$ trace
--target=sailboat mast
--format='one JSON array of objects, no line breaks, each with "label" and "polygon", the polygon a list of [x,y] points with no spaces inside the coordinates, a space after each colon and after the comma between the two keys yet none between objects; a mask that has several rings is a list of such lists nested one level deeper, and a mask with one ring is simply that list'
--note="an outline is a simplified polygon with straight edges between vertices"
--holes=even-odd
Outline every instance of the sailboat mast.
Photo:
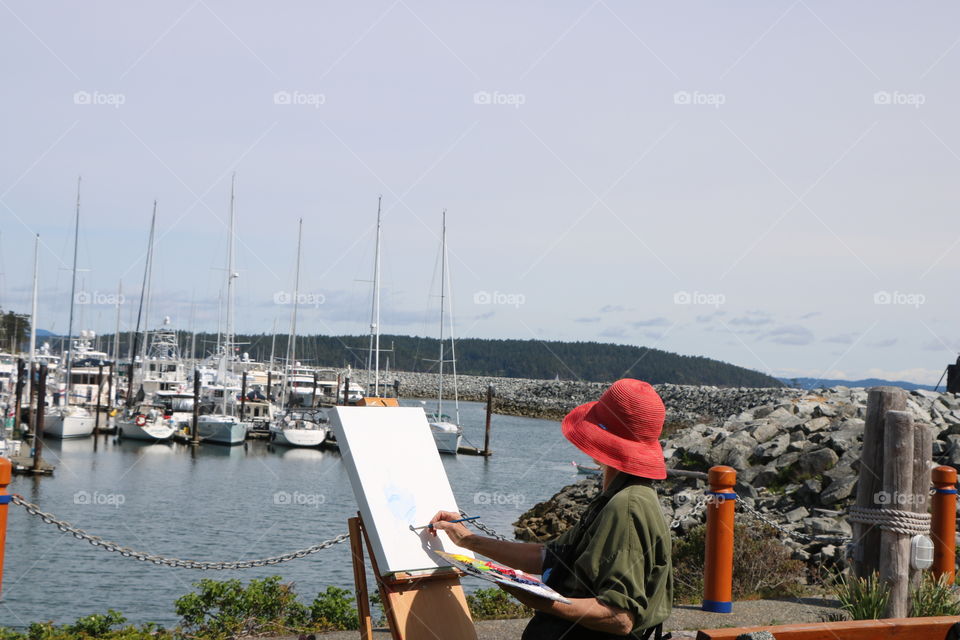
[{"label": "sailboat mast", "polygon": [[70,303],[70,307],[68,327],[68,346],[65,375],[66,377],[66,393],[65,404],[69,405],[70,401],[72,382],[71,368],[72,366],[73,344],[72,333],[73,327],[76,285],[77,263],[80,207],[80,195],[81,177],[78,175],[75,221],[75,235]]},{"label": "sailboat mast", "polygon": [[299,293],[299,285],[301,258],[302,234],[302,218],[300,218],[298,224],[298,238],[294,288],[293,293],[293,304],[291,320],[291,329],[288,344],[287,365],[285,369],[286,374],[284,382],[284,394],[283,399],[285,402],[287,390],[289,383],[288,379],[293,372],[296,362],[296,338],[297,336],[296,327]]},{"label": "sailboat mast", "polygon": [[38,285],[39,236],[40,234],[36,234],[35,241],[35,249],[32,300],[30,340],[29,344],[28,367],[30,374],[27,378],[27,398],[31,398],[30,394],[32,386],[32,374],[35,355],[36,344]]},{"label": "sailboat mast", "polygon": [[111,352],[112,359],[114,362],[114,367],[117,364],[120,352],[119,348],[120,328],[121,311],[122,291],[122,280],[120,280],[118,286],[118,292],[116,306],[116,317],[114,339]]},{"label": "sailboat mast", "polygon": [[236,277],[234,261],[235,214],[234,212],[235,200],[235,193],[234,189],[235,179],[235,174],[233,174],[231,182],[230,214],[229,227],[228,250],[227,306],[225,343],[228,350],[231,362],[233,361],[234,339],[234,320],[233,281]]},{"label": "sailboat mast", "polygon": [[[154,211],[151,221],[145,265],[140,297],[136,324],[131,343],[129,352],[130,360],[128,371],[127,398],[126,405],[131,407],[134,396],[133,389],[133,382],[135,362],[135,358],[139,351],[140,329],[144,308],[145,298],[147,293],[150,263],[150,258],[154,241],[156,210],[154,206]],[[141,359],[142,365],[145,365]]]},{"label": "sailboat mast", "polygon": [[446,234],[445,221],[446,210],[444,209],[442,215],[441,250],[441,268],[440,291],[440,318],[439,347],[438,404],[437,419],[442,421],[443,385],[443,369],[444,355],[443,334],[444,312],[444,304],[445,298],[444,293],[445,271],[446,265],[445,258],[446,248],[445,232]]},{"label": "sailboat mast", "polygon": [[[235,277],[234,268],[234,249],[235,173],[231,176],[230,210],[228,232],[227,263],[227,295],[226,328],[224,339],[224,350],[223,354],[224,362],[228,362],[232,373],[233,364],[233,292],[233,281]],[[223,387],[222,402],[222,414],[227,415],[227,381],[225,375],[221,381]]]},{"label": "sailboat mast", "polygon": [[381,214],[382,196],[378,196],[378,204],[376,234],[376,242],[374,272],[373,297],[371,315],[371,328],[370,347],[368,355],[368,377],[372,369],[374,381],[374,396],[379,397],[379,363],[380,341],[380,281],[381,259]]},{"label": "sailboat mast", "polygon": [[[451,366],[453,378],[453,388],[455,408],[455,423],[460,426],[459,405],[458,388],[456,368],[455,342],[452,291],[452,287],[449,275],[446,276],[446,288],[448,305],[450,330],[449,332],[451,344]],[[448,254],[446,242],[445,215],[444,211],[443,223],[444,227],[443,232],[443,253],[442,260],[448,265]],[[441,287],[445,286],[442,280]]]},{"label": "sailboat mast", "polygon": [[141,362],[145,372],[146,368],[146,363],[147,347],[149,332],[149,316],[150,300],[152,292],[152,271],[154,254],[155,238],[155,223],[157,212],[157,201],[154,199],[151,226],[150,243],[147,254],[144,299],[143,330],[143,337],[140,349]]}]

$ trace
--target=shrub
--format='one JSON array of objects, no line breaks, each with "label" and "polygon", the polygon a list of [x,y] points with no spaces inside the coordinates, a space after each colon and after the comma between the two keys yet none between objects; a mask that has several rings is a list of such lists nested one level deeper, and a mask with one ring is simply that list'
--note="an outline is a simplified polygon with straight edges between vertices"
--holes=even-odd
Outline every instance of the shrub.
[{"label": "shrub", "polygon": [[925,573],[920,584],[910,595],[910,617],[955,616],[960,616],[960,602],[957,591],[944,576],[939,580],[935,579],[931,573]]},{"label": "shrub", "polygon": [[348,590],[343,589],[333,586],[328,586],[326,590],[317,595],[310,607],[311,620],[314,624],[326,629],[337,630],[354,630],[359,629],[359,622],[358,611],[351,603],[354,599]]},{"label": "shrub", "polygon": [[885,616],[890,594],[887,584],[874,574],[865,578],[860,578],[838,574],[831,587],[836,598],[840,601],[842,610],[847,613],[850,619],[857,620],[879,619]]},{"label": "shrub", "polygon": [[473,620],[488,620],[522,618],[533,616],[533,610],[511,598],[507,593],[498,588],[479,589],[466,597]]},{"label": "shrub", "polygon": [[198,591],[179,598],[175,604],[177,613],[181,618],[182,630],[188,634],[214,640],[240,636],[265,635],[279,635],[285,633],[359,629],[358,613],[351,603],[353,599],[349,591],[331,586],[317,595],[309,607],[298,601],[292,585],[281,583],[279,575],[259,580],[252,580],[245,589],[238,580],[218,581],[205,579],[196,584]]},{"label": "shrub", "polygon": [[[789,549],[783,546],[776,531],[768,526],[749,526],[735,523],[733,567],[733,598],[739,600],[766,597],[798,596],[803,589],[805,568],[801,561],[792,559]],[[704,554],[706,539],[706,525],[695,526],[684,536],[673,539],[674,600],[678,603],[698,602],[703,593]]]}]

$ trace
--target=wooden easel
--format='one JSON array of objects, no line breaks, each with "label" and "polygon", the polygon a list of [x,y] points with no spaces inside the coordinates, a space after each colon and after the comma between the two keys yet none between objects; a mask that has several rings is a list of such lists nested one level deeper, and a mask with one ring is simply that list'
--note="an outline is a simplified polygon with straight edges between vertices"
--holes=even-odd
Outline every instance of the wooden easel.
[{"label": "wooden easel", "polygon": [[459,578],[460,574],[454,570],[425,575],[398,573],[388,576],[381,576],[361,516],[348,519],[361,640],[372,640],[373,636],[363,546],[367,548],[393,640],[477,640],[476,632]]}]

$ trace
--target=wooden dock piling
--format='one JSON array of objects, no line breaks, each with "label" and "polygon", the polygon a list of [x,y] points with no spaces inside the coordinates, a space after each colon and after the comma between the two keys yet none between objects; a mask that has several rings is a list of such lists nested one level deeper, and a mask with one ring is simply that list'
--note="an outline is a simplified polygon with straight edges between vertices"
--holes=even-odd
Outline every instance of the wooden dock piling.
[{"label": "wooden dock piling", "polygon": [[[898,387],[883,386],[873,388],[869,390],[855,506],[859,508],[873,508],[884,506],[877,503],[877,498],[882,490],[885,418],[887,411],[894,410],[901,411],[906,408],[906,393]],[[871,575],[879,570],[880,529],[874,525],[858,523],[853,523],[854,557],[854,569],[856,576],[863,578]]]},{"label": "wooden dock piling", "polygon": [[47,364],[40,364],[37,388],[37,410],[35,414],[34,439],[33,472],[38,474],[41,468],[43,443],[42,439],[44,427],[44,421],[47,369]]},{"label": "wooden dock piling", "polygon": [[[904,509],[913,495],[914,424],[911,415],[904,411],[888,411],[885,416],[883,476],[883,500],[894,509]],[[886,615],[891,618],[907,618],[908,608],[911,536],[883,529],[880,536],[883,553],[879,554],[879,570],[881,579],[889,585],[890,593]],[[925,489],[928,482],[924,479]]]},{"label": "wooden dock piling", "polygon": [[191,431],[191,445],[199,445],[198,423],[199,409],[199,401],[201,382],[200,374],[198,369],[195,369],[194,376],[193,401]]}]

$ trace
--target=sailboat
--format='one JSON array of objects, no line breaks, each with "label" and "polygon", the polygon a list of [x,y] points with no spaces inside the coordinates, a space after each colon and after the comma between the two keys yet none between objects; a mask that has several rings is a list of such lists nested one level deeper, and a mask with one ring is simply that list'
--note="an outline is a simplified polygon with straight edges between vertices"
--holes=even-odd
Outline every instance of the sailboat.
[{"label": "sailboat", "polygon": [[71,404],[72,382],[71,369],[73,362],[74,341],[72,335],[76,292],[77,264],[80,210],[80,178],[78,178],[75,220],[75,234],[69,319],[67,340],[68,347],[63,374],[65,378],[65,392],[62,405],[51,407],[44,416],[43,433],[45,437],[64,439],[90,436],[95,428],[95,416],[88,408]]},{"label": "sailboat", "polygon": [[[306,411],[286,409],[283,413],[270,423],[269,438],[274,444],[299,447],[317,447],[326,439],[328,428],[321,423],[322,413],[315,410]],[[299,221],[295,280],[292,301],[291,329],[289,337],[281,406],[285,406],[292,389],[287,381],[296,362],[296,325],[299,295],[299,285],[302,241],[302,217]]]},{"label": "sailboat", "polygon": [[[168,341],[173,339],[173,334],[168,331],[160,331],[155,334],[149,360],[146,352],[147,334],[146,329],[149,325],[149,306],[151,291],[157,202],[154,201],[148,246],[145,263],[144,288],[142,293],[145,303],[144,334],[140,352],[140,373],[138,397],[144,396],[135,406],[129,402],[122,415],[116,418],[117,432],[121,438],[158,442],[169,440],[177,430],[177,424],[157,401],[154,393],[158,388],[156,383],[149,387],[150,377],[156,377],[158,368],[162,371],[167,367],[164,361],[157,362],[157,355],[167,355]],[[169,318],[164,319],[164,328],[169,322]]]},{"label": "sailboat", "polygon": [[443,413],[443,365],[445,361],[444,332],[444,302],[451,297],[445,294],[445,288],[449,287],[449,277],[447,273],[446,227],[445,222],[446,211],[444,210],[442,220],[441,249],[440,310],[439,339],[440,350],[438,364],[438,399],[436,412],[428,416],[428,420],[434,440],[440,453],[457,454],[461,442],[462,432],[459,422],[459,402],[457,393],[455,347],[453,332],[452,305],[450,311],[450,343],[452,371],[455,409],[455,415],[453,419]]},{"label": "sailboat", "polygon": [[[233,337],[233,280],[239,275],[235,272],[234,259],[234,196],[235,174],[231,180],[230,213],[229,218],[227,260],[227,298],[226,331],[217,372],[217,384],[212,390],[220,395],[221,409],[219,413],[211,413],[199,417],[197,423],[198,434],[201,441],[229,445],[242,444],[246,438],[248,427],[236,414],[235,392],[237,387],[228,379],[228,362],[232,373],[234,352]],[[234,401],[228,404],[228,396],[234,396]]]}]

